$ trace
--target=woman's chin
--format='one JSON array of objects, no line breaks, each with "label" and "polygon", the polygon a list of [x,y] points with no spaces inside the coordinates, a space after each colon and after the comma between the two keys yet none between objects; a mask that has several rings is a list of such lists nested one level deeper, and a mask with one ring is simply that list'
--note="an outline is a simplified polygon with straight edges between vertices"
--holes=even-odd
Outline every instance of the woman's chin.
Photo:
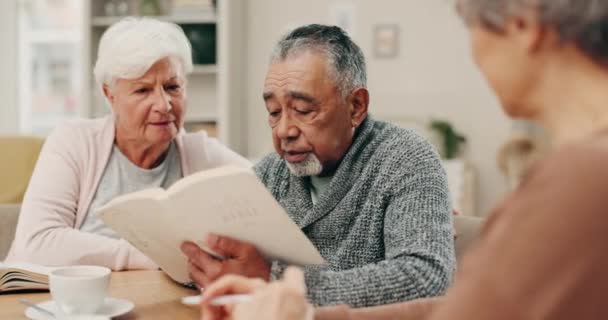
[{"label": "woman's chin", "polygon": [[531,116],[530,112],[522,105],[517,103],[511,102],[509,103],[504,103],[502,104],[502,108],[504,112],[509,118],[516,119],[529,119]]},{"label": "woman's chin", "polygon": [[162,128],[155,128],[147,133],[150,141],[153,141],[159,144],[164,143],[166,143],[172,141],[177,135],[178,129],[174,126],[170,126],[172,127]]}]

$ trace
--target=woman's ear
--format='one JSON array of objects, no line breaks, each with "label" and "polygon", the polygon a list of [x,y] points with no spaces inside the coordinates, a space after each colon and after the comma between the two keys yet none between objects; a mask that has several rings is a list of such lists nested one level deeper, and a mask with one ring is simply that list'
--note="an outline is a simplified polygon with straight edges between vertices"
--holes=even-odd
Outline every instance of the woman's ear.
[{"label": "woman's ear", "polygon": [[104,84],[103,83],[102,88],[104,95],[110,104],[113,105],[114,101],[114,96],[111,91],[108,85]]},{"label": "woman's ear", "polygon": [[367,115],[368,108],[369,102],[369,91],[365,88],[361,87],[354,90],[351,94],[350,113],[352,127],[356,128],[363,122]]},{"label": "woman's ear", "polygon": [[509,19],[506,24],[505,29],[506,33],[525,50],[530,53],[534,53],[540,50],[547,42],[552,40],[548,31],[543,25],[539,23],[537,14],[530,10],[528,13]]}]

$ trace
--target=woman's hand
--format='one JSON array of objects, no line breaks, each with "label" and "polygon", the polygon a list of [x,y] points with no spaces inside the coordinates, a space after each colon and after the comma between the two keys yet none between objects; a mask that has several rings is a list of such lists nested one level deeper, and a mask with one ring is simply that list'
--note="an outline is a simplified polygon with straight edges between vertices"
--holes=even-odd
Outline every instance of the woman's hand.
[{"label": "woman's hand", "polygon": [[233,319],[231,315],[233,310],[234,305],[218,306],[213,306],[209,303],[214,299],[223,295],[236,294],[253,294],[256,290],[260,290],[268,286],[266,282],[260,279],[253,279],[235,275],[227,275],[205,288],[202,297],[201,306],[202,320],[210,320]]},{"label": "woman's hand", "polygon": [[[210,286],[205,290],[202,300],[202,320],[242,320],[255,319],[278,320],[286,319],[295,320],[308,320],[313,318],[313,307],[306,301],[306,290],[303,272],[296,268],[291,267],[286,270],[282,280],[270,284],[258,279],[249,279],[238,276],[226,276]],[[218,307],[209,305],[213,299],[226,294],[253,294],[252,301],[238,304]]]}]

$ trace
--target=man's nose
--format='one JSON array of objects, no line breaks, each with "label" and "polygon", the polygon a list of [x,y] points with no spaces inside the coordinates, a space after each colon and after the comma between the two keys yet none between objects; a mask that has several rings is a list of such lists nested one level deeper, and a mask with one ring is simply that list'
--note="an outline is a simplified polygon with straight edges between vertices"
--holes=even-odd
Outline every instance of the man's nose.
[{"label": "man's nose", "polygon": [[283,140],[296,138],[300,135],[300,130],[294,122],[289,115],[285,115],[280,118],[278,123],[276,127],[278,137]]}]

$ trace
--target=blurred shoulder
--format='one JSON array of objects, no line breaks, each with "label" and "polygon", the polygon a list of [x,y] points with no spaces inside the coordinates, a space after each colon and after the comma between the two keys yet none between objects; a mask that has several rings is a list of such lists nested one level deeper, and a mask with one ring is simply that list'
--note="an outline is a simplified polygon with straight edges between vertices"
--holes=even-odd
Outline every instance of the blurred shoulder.
[{"label": "blurred shoulder", "polygon": [[563,147],[549,155],[535,167],[517,191],[517,196],[513,199],[521,204],[532,207],[536,207],[540,215],[544,214],[552,218],[558,217],[561,223],[568,222],[568,228],[586,228],[596,224],[602,224],[608,227],[608,217],[604,213],[608,205],[608,199],[606,195],[608,188],[608,133],[578,143]]},{"label": "blurred shoulder", "polygon": [[600,182],[605,181],[608,183],[608,166],[605,165],[608,161],[608,131],[606,134],[598,135],[586,140],[563,147],[548,156],[538,165],[533,174],[539,178],[554,180],[561,180],[565,179],[568,183],[558,183],[558,186],[565,187],[574,183],[578,183],[586,185],[592,181]]}]

